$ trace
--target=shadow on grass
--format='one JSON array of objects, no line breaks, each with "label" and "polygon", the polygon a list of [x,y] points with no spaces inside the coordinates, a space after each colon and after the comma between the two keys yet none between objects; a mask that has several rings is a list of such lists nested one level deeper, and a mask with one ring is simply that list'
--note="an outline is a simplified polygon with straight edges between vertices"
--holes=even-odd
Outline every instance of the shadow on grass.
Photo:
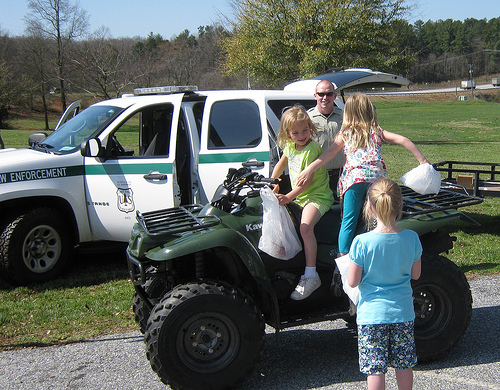
[{"label": "shadow on grass", "polygon": [[500,267],[500,263],[478,263],[480,264],[468,265],[460,266],[460,269],[465,273],[469,273],[469,272],[482,274],[480,273],[485,273],[494,269],[498,267]]},{"label": "shadow on grass", "polygon": [[[129,278],[128,270],[125,253],[125,246],[120,250],[92,252],[86,251],[76,251],[71,263],[69,269],[65,274],[58,278],[44,283],[34,284],[27,286],[30,290],[38,292],[48,290],[82,287],[95,285],[105,283],[116,280],[124,280]],[[18,288],[18,286],[10,285],[7,281],[0,279],[0,290],[9,291]]]},{"label": "shadow on grass", "polygon": [[500,236],[500,215],[495,216],[482,214],[478,213],[471,213],[464,210],[464,213],[469,217],[478,222],[482,226],[476,226],[472,224],[463,221],[459,221],[452,224],[446,226],[446,230],[451,233],[461,231],[469,235],[488,234]]}]

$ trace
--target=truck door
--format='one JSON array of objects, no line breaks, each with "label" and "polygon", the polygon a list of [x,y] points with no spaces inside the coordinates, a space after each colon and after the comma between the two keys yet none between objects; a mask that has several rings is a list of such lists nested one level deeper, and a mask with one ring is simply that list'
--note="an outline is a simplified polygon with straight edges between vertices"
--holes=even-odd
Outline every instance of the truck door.
[{"label": "truck door", "polygon": [[260,169],[264,175],[269,175],[269,142],[267,134],[267,125],[265,116],[260,113],[265,111],[265,106],[260,107],[255,100],[248,98],[217,100],[208,95],[205,105],[203,119],[198,168],[203,189],[208,200],[210,201],[216,189],[226,176],[229,168],[241,168],[241,163],[250,159],[255,159],[264,163]]},{"label": "truck door", "polygon": [[[134,110],[130,108],[112,123],[109,130],[102,133],[99,138],[105,149],[105,156],[100,158],[85,157],[87,209],[94,239],[101,240],[129,241],[131,229],[136,219],[136,211],[144,212],[178,206],[181,201],[181,191],[179,187],[175,163],[176,155],[176,142],[179,137],[178,132],[186,130],[179,120],[182,94],[162,97],[164,103],[151,105]],[[182,143],[187,147],[188,143]]]}]

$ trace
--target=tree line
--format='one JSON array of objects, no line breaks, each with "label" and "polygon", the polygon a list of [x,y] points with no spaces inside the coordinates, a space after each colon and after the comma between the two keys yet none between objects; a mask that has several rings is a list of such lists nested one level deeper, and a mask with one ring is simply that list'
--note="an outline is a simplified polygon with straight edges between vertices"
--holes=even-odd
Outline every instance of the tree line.
[{"label": "tree line", "polygon": [[12,37],[0,30],[0,129],[11,105],[33,106],[39,100],[47,113],[47,97],[51,92],[60,97],[62,110],[67,104],[66,93],[83,92],[98,100],[117,97],[138,87],[197,84],[200,89],[281,88],[288,82],[324,73],[333,68],[363,67],[403,75],[415,83],[435,82],[473,77],[500,72],[500,17],[489,19],[444,20],[409,23],[405,18],[407,11],[402,0],[231,0],[235,18],[228,23],[200,26],[194,35],[186,29],[169,40],[152,31],[147,38],[113,38],[105,26],[89,35],[88,15],[79,5],[68,0],[32,0],[28,2],[30,12],[25,16],[26,32],[24,36]]},{"label": "tree line", "polygon": [[479,20],[471,18],[461,21],[450,19],[424,22],[419,20],[412,24],[402,20],[394,24],[400,50],[414,56],[413,64],[400,74],[408,76],[413,83],[439,82],[488,75],[500,72],[500,16],[489,20],[483,19]]}]

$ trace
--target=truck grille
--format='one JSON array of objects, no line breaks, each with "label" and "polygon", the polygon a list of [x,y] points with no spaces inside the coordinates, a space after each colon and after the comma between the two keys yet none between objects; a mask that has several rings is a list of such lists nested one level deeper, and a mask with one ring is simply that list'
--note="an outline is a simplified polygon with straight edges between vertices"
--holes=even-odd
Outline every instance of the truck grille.
[{"label": "truck grille", "polygon": [[219,224],[221,220],[216,216],[211,215],[205,216],[196,216],[201,210],[203,206],[196,204],[172,208],[142,213],[138,211],[136,217],[138,222],[145,232],[150,236],[157,236],[181,233],[201,229]]}]

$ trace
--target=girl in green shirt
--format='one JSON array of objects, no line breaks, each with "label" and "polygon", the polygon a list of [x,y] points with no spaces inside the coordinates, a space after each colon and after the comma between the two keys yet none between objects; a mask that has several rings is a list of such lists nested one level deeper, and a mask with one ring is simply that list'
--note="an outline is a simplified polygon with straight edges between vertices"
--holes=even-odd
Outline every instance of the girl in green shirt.
[{"label": "girl in green shirt", "polygon": [[[333,194],[329,186],[329,176],[324,166],[316,172],[310,185],[297,186],[297,179],[299,174],[322,153],[322,149],[310,136],[316,134],[316,129],[304,107],[297,105],[286,110],[282,115],[278,137],[278,144],[283,150],[283,155],[276,165],[272,174],[272,178],[279,178],[288,165],[292,190],[286,194],[276,194],[281,206],[293,201],[303,208],[300,225],[300,232],[303,240],[306,263],[305,271],[291,296],[295,300],[301,300],[306,298],[322,284],[316,269],[317,242],[314,233],[314,227],[321,217],[333,204]],[[277,185],[275,192],[279,189]]]}]

